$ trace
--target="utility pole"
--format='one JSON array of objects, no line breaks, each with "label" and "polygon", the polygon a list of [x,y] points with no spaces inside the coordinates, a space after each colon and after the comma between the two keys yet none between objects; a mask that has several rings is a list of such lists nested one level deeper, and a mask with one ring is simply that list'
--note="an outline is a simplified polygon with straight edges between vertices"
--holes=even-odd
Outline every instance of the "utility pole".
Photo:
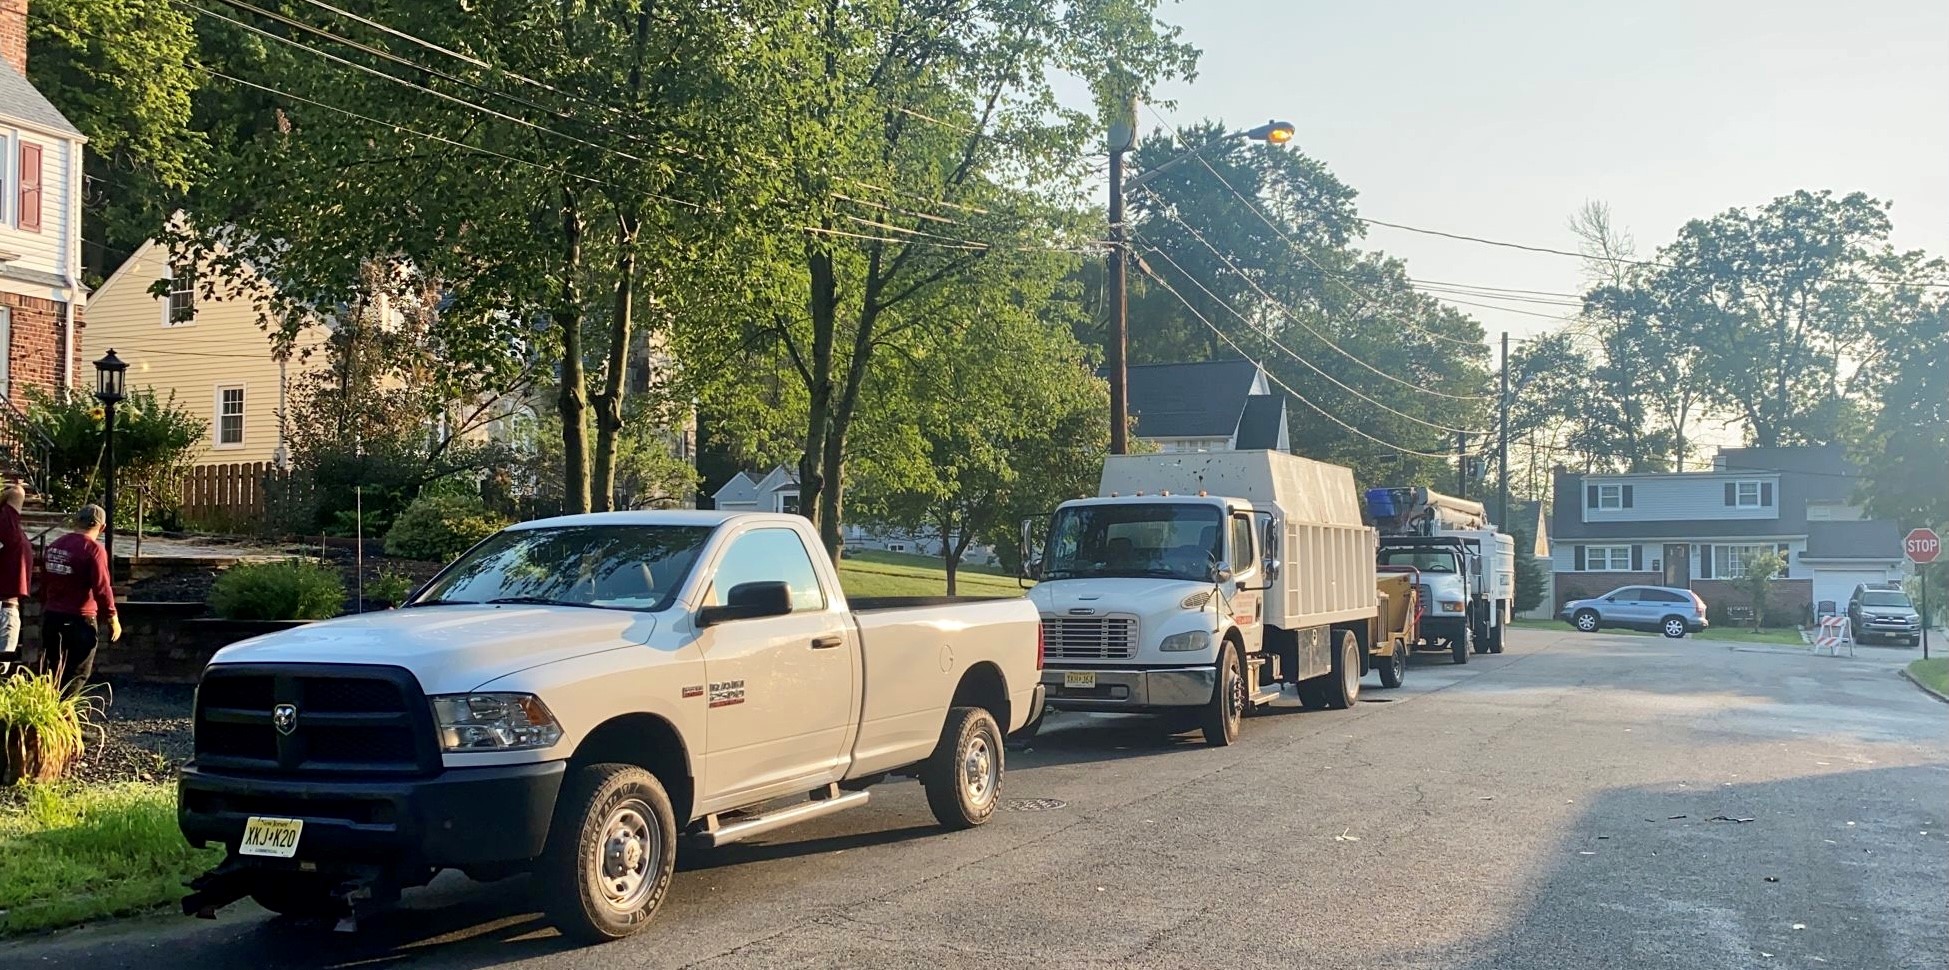
[{"label": "utility pole", "polygon": [[1509,374],[1509,334],[1504,330],[1501,334],[1501,356],[1498,424],[1499,432],[1498,455],[1498,467],[1500,482],[1496,525],[1505,532],[1509,529],[1509,498],[1510,494],[1508,456],[1510,395]]},{"label": "utility pole", "polygon": [[1457,481],[1457,494],[1458,498],[1466,499],[1468,490],[1467,480],[1468,474],[1467,441],[1468,436],[1466,432],[1456,432]]},{"label": "utility pole", "polygon": [[1128,308],[1126,284],[1127,242],[1123,193],[1124,155],[1134,147],[1136,128],[1136,100],[1132,98],[1125,103],[1126,114],[1112,121],[1108,134],[1109,162],[1108,176],[1109,212],[1108,296],[1110,321],[1107,357],[1111,398],[1110,409],[1110,454],[1127,454],[1129,425],[1127,372]]}]

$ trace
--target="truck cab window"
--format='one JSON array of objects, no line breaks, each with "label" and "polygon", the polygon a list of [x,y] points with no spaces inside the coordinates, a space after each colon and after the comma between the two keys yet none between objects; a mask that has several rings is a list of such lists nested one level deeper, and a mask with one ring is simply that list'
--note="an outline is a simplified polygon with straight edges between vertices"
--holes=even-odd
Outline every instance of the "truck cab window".
[{"label": "truck cab window", "polygon": [[713,605],[727,605],[729,591],[739,585],[750,582],[786,582],[790,589],[794,613],[825,609],[826,600],[811,559],[801,539],[795,531],[783,528],[764,528],[745,533],[734,540],[719,563],[713,580],[710,601]]},{"label": "truck cab window", "polygon": [[1232,540],[1231,563],[1234,574],[1243,575],[1258,564],[1254,552],[1254,533],[1251,516],[1238,514],[1232,517]]},{"label": "truck cab window", "polygon": [[1044,579],[1151,576],[1210,582],[1213,566],[1223,561],[1223,511],[1211,504],[1175,503],[1125,503],[1075,506],[1058,513],[1051,525]]}]

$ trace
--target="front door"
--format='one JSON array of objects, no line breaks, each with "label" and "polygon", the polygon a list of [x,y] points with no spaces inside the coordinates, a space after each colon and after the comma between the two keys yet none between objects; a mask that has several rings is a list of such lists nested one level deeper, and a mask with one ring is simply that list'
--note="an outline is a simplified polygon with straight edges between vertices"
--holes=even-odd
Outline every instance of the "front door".
[{"label": "front door", "polygon": [[707,670],[704,799],[754,794],[764,798],[792,792],[767,792],[780,786],[812,788],[838,778],[854,718],[857,644],[848,613],[828,609],[831,597],[823,590],[803,542],[792,528],[758,528],[736,537],[717,565],[706,603],[723,606],[731,589],[745,582],[784,581],[792,588],[793,614],[728,622],[704,630],[699,640]]},{"label": "front door", "polygon": [[1256,587],[1262,586],[1262,561],[1255,547],[1255,532],[1252,515],[1235,513],[1231,519],[1230,561],[1236,592],[1232,594],[1229,602],[1234,624],[1238,627],[1248,654],[1260,650],[1263,641],[1264,627],[1264,592]]},{"label": "front door", "polygon": [[1665,544],[1663,552],[1663,560],[1664,586],[1672,588],[1684,589],[1689,588],[1691,578],[1690,546],[1686,544]]}]

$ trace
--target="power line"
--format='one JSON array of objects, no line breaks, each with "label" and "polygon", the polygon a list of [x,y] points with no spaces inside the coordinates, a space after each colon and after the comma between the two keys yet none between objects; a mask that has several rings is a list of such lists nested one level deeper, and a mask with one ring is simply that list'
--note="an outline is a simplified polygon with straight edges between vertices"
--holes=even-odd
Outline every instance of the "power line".
[{"label": "power line", "polygon": [[1456,400],[1473,401],[1484,401],[1492,399],[1487,395],[1462,395],[1431,389],[1403,379],[1377,367],[1335,343],[1323,333],[1295,314],[1280,301],[1270,295],[1249,275],[1194,228],[1174,213],[1166,212],[1165,216],[1197,240],[1232,271],[1289,319],[1298,324],[1332,349],[1382,378],[1427,395]]},{"label": "power line", "polygon": [[319,49],[183,0],[170,1],[200,15],[217,19],[286,45],[327,60],[405,87],[421,91],[471,110],[548,134],[635,162],[647,162],[642,157],[556,130],[519,117],[496,110]]},{"label": "power line", "polygon": [[[1393,444],[1349,424],[1325,410],[1286,384],[1275,375],[1268,372],[1267,378],[1287,393],[1314,411],[1345,430],[1398,453],[1420,457],[1447,460],[1450,456],[1444,453],[1424,452]],[[1176,289],[1138,260],[1139,269],[1179,300],[1189,312],[1243,358],[1250,360],[1250,355],[1226,334],[1214,325],[1201,313]]]},{"label": "power line", "polygon": [[[1265,333],[1267,340],[1296,361],[1343,390],[1372,405],[1397,416],[1437,431],[1460,434],[1483,435],[1485,431],[1457,428],[1432,422],[1396,409],[1342,382],[1286,346],[1270,333]],[[1150,244],[1146,248],[1162,258],[1199,289],[1249,326],[1253,326],[1252,321],[1228,302],[1213,292],[1162,249]]]},{"label": "power line", "polygon": [[[1313,257],[1306,247],[1268,216],[1257,203],[1238,190],[1200,153],[1194,150],[1182,133],[1151,104],[1145,107],[1167,129],[1174,144],[1182,150],[1191,151],[1194,158],[1235,198],[1284,241],[1300,256],[1322,274],[1323,278],[1335,283],[1369,304],[1387,308],[1388,304],[1363,292],[1336,275]],[[1481,341],[1456,338],[1425,327],[1403,315],[1392,321],[1436,339],[1474,348],[1485,346]]]},{"label": "power line", "polygon": [[[1595,257],[1588,254],[1535,245],[1510,242],[1362,217],[1358,220],[1366,224],[1460,241],[1530,252],[1568,257],[1588,261],[1630,265],[1667,270],[1680,268],[1672,264],[1658,261],[1618,256]],[[1949,281],[1864,280],[1854,278],[1828,279],[1832,283],[1852,284],[1904,288],[1949,288]]]}]

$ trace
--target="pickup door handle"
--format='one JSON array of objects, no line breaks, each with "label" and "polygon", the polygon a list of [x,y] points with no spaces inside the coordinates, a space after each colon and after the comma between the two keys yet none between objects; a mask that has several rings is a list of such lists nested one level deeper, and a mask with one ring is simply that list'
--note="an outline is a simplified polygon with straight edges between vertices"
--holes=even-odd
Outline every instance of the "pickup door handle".
[{"label": "pickup door handle", "polygon": [[835,635],[817,637],[811,641],[811,645],[812,649],[827,649],[836,648],[842,645],[844,641],[843,637]]}]

